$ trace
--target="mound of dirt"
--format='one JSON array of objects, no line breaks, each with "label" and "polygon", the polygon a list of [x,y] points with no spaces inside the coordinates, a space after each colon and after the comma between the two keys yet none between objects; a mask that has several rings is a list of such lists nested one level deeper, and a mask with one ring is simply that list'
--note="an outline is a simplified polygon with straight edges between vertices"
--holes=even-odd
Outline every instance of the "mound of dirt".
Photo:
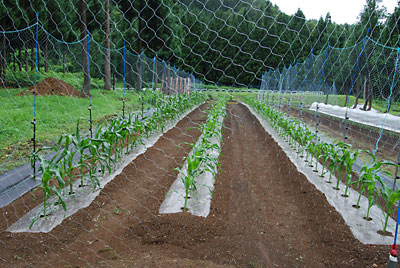
[{"label": "mound of dirt", "polygon": [[[86,94],[85,94],[80,91],[76,89],[71,85],[59,79],[51,77],[49,77],[36,84],[36,92],[38,96],[41,95],[41,96],[48,95],[71,96],[80,97],[86,97]],[[20,95],[31,94],[33,95],[35,90],[33,85],[31,87],[24,91],[20,93]]]}]

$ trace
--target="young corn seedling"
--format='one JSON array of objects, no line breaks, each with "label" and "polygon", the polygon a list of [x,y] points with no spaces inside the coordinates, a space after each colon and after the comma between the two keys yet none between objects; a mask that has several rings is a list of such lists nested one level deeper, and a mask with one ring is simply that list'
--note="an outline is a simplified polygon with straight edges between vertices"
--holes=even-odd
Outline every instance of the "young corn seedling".
[{"label": "young corn seedling", "polygon": [[[58,202],[62,207],[66,211],[66,207],[64,199],[63,200],[62,190],[65,186],[64,180],[58,164],[61,159],[59,156],[59,151],[49,160],[46,159],[38,153],[43,150],[53,149],[46,147],[40,149],[36,152],[31,155],[31,165],[34,165],[36,160],[40,161],[38,171],[42,173],[41,183],[41,187],[43,192],[43,213],[40,217],[44,217],[48,216],[47,209],[49,205],[48,201],[54,192],[58,198]],[[58,188],[51,184],[51,179],[56,178],[58,183]],[[31,225],[28,228],[32,228],[33,224],[37,221],[38,215],[32,219]],[[52,148],[56,150],[58,148]]]},{"label": "young corn seedling", "polygon": [[200,169],[200,166],[203,160],[202,155],[202,151],[195,147],[194,148],[192,154],[184,158],[187,162],[187,169],[186,173],[181,170],[182,169],[176,168],[175,170],[182,174],[181,180],[185,188],[184,205],[183,210],[186,211],[187,207],[187,201],[191,192],[197,189],[196,188],[195,178],[203,173],[204,171]]},{"label": "young corn seedling", "polygon": [[339,158],[338,153],[339,155],[339,153],[334,145],[332,145],[332,151],[331,149],[328,153],[328,158],[330,162],[329,167],[328,165],[330,172],[329,172],[330,174],[327,183],[332,183],[332,175],[335,174],[337,169],[339,168],[337,163]]},{"label": "young corn seedling", "polygon": [[[396,210],[395,203],[399,200],[400,196],[400,190],[398,189],[393,190],[392,188],[388,186],[378,177],[377,179],[381,184],[382,188],[378,188],[381,197],[384,201],[384,206],[380,206],[384,214],[385,219],[383,225],[383,232],[385,233],[387,229],[388,222],[390,215]],[[391,164],[395,165],[394,163]]]},{"label": "young corn seedling", "polygon": [[359,196],[355,205],[352,206],[355,208],[360,208],[360,201],[362,196],[366,189],[369,182],[375,180],[379,177],[378,173],[382,171],[381,167],[383,163],[381,162],[376,162],[375,160],[375,156],[372,152],[368,151],[363,151],[370,155],[373,161],[372,160],[370,164],[364,164],[360,171],[360,173],[356,184],[359,189]]},{"label": "young corn seedling", "polygon": [[352,178],[352,174],[353,166],[358,156],[359,152],[357,149],[355,152],[351,152],[350,150],[346,150],[344,154],[344,158],[346,174],[346,185],[345,192],[343,195],[344,197],[348,197],[348,191],[350,186],[356,183],[356,181],[353,181]]},{"label": "young corn seedling", "polygon": [[70,195],[74,194],[73,187],[73,181],[74,179],[73,170],[78,167],[75,163],[74,158],[77,152],[71,145],[71,141],[72,137],[69,135],[64,135],[60,137],[60,138],[57,145],[60,147],[63,146],[64,150],[62,151],[61,156],[62,160],[58,163],[60,163],[60,167],[62,171],[63,177],[68,177],[69,183],[69,193]]},{"label": "young corn seedling", "polygon": [[366,188],[367,190],[368,206],[366,215],[364,218],[365,220],[370,221],[373,219],[369,217],[371,207],[375,204],[375,195],[377,194],[376,189],[376,183],[377,181],[375,177],[371,177],[366,180],[367,186]]},{"label": "young corn seedling", "polygon": [[334,155],[336,155],[336,159],[334,160],[336,167],[337,172],[338,170],[338,175],[336,178],[336,187],[333,188],[336,190],[340,190],[339,186],[340,184],[342,171],[345,165],[345,156],[347,152],[346,146],[350,146],[340,142],[336,144],[335,143],[336,150],[339,152]]},{"label": "young corn seedling", "polygon": [[329,155],[333,149],[333,144],[323,143],[322,147],[322,151],[323,153],[321,155],[323,163],[322,164],[322,170],[320,176],[322,179],[324,176],[328,171],[327,169],[325,172],[326,167],[326,163],[329,158]]}]

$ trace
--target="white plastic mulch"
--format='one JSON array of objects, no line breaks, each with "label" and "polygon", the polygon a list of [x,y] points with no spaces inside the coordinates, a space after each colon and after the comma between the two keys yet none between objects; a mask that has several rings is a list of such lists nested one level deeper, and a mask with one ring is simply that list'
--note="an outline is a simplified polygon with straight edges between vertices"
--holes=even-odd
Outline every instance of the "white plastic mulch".
[{"label": "white plastic mulch", "polygon": [[400,133],[400,116],[396,116],[391,114],[381,113],[372,108],[371,111],[367,111],[361,110],[364,104],[359,104],[355,109],[343,107],[327,104],[314,102],[309,109],[315,111],[318,103],[318,111],[321,113],[333,116],[344,119],[345,118],[346,108],[347,110],[347,115],[351,121],[375,127],[381,128],[399,133]]}]

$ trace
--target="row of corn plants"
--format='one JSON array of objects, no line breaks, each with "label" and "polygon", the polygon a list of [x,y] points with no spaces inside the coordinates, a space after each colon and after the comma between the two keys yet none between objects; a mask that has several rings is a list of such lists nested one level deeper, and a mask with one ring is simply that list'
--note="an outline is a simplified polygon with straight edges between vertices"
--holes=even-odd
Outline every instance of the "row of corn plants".
[{"label": "row of corn plants", "polygon": [[[189,197],[193,191],[196,191],[197,187],[196,182],[196,178],[205,172],[210,172],[215,180],[217,169],[219,166],[219,153],[221,149],[219,144],[222,138],[222,131],[223,119],[226,115],[225,107],[227,102],[226,98],[222,98],[213,104],[211,108],[207,110],[207,122],[201,125],[197,128],[201,131],[201,135],[196,144],[190,144],[192,148],[191,153],[184,157],[185,163],[187,165],[187,169],[181,168],[175,168],[182,176],[180,177],[185,188],[184,203],[183,210],[187,210],[187,202]],[[218,150],[218,155],[210,154],[212,150]]]},{"label": "row of corn plants", "polygon": [[[78,121],[75,133],[62,135],[54,146],[41,148],[30,156],[32,166],[38,161],[38,170],[41,175],[41,183],[40,188],[43,192],[43,210],[36,215],[32,221],[31,227],[39,216],[46,217],[50,206],[55,208],[60,204],[64,210],[68,209],[63,196],[74,194],[74,187],[78,184],[79,187],[90,185],[94,191],[99,189],[100,184],[98,176],[104,174],[106,170],[110,173],[115,169],[118,162],[122,159],[123,155],[131,153],[135,147],[143,143],[143,138],[163,131],[167,123],[176,119],[189,109],[205,101],[205,95],[200,93],[194,93],[189,95],[181,95],[165,96],[158,101],[152,116],[140,118],[137,114],[131,114],[127,117],[117,117],[98,125],[93,138],[81,134]],[[53,155],[50,159],[43,156],[44,154]],[[55,200],[50,198],[56,196]],[[79,183],[75,183],[78,179]]]},{"label": "row of corn plants", "polygon": [[[310,167],[314,167],[313,171],[318,172],[318,165],[321,160],[322,166],[322,171],[319,177],[323,178],[329,173],[326,183],[332,183],[332,176],[336,177],[333,189],[339,191],[340,182],[342,175],[345,175],[345,187],[341,196],[345,198],[349,196],[349,188],[355,186],[359,193],[357,203],[352,206],[357,209],[360,208],[360,201],[363,194],[367,197],[368,201],[367,211],[364,220],[371,220],[370,215],[370,210],[372,206],[377,205],[382,209],[385,219],[383,223],[383,232],[386,232],[389,216],[395,211],[395,205],[400,198],[400,189],[393,189],[384,183],[379,174],[384,174],[393,177],[391,173],[381,168],[386,165],[397,166],[391,161],[377,161],[373,153],[367,150],[361,150],[367,153],[371,158],[370,162],[364,164],[359,174],[353,178],[353,167],[358,155],[361,151],[351,147],[351,145],[340,142],[332,144],[324,142],[302,122],[283,113],[276,111],[271,107],[251,98],[246,98],[245,101],[254,108],[261,115],[267,118],[271,124],[296,152],[298,156],[304,158]],[[379,198],[383,201],[383,205],[375,201]]]}]

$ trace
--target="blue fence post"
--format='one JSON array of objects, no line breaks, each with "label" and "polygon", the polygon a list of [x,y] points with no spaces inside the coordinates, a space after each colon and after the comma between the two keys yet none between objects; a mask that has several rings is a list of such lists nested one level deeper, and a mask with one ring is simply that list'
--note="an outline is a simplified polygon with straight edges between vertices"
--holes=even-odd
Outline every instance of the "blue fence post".
[{"label": "blue fence post", "polygon": [[145,57],[144,48],[142,48],[142,77],[141,81],[142,83],[141,87],[142,87],[141,89],[145,88],[144,87],[144,71]]},{"label": "blue fence post", "polygon": [[293,88],[293,84],[295,77],[297,69],[297,59],[296,61],[293,73],[292,79],[289,85],[289,94],[288,105],[288,109],[290,112],[291,104],[291,100]]},{"label": "blue fence post", "polygon": [[169,63],[168,66],[168,79],[169,77],[168,86],[168,94],[170,94],[171,90],[172,83],[171,74],[171,67]]},{"label": "blue fence post", "polygon": [[329,41],[328,43],[324,60],[321,72],[320,84],[319,85],[317,94],[317,102],[315,114],[315,132],[317,136],[319,131],[318,128],[318,127],[320,123],[319,106],[319,93],[321,90],[321,86],[323,82],[324,69],[326,61],[328,56],[329,50]]},{"label": "blue fence post", "polygon": [[152,80],[154,81],[152,81],[154,88],[154,92],[157,88],[157,81],[158,79],[156,77],[156,53],[154,53],[153,64],[153,76]]},{"label": "blue fence post", "polygon": [[126,84],[125,86],[126,80],[126,54],[125,39],[123,42],[123,110],[123,118],[125,118],[125,99],[126,95],[125,90]]},{"label": "blue fence post", "polygon": [[167,76],[165,66],[165,62],[163,59],[162,64],[163,68],[162,72],[161,87],[161,92],[163,93],[165,92],[166,80]]},{"label": "blue fence post", "polygon": [[92,114],[91,95],[91,84],[90,65],[90,48],[89,44],[90,40],[89,30],[87,30],[87,44],[88,62],[88,78],[89,82],[88,86],[89,100],[89,108],[88,106],[89,113],[89,117],[90,129],[89,127],[90,133],[90,137],[93,138],[92,123]]},{"label": "blue fence post", "polygon": [[33,172],[33,177],[35,180],[36,176],[36,159],[35,155],[36,151],[36,109],[37,89],[37,74],[38,46],[38,39],[39,19],[39,12],[37,12],[36,15],[36,36],[35,41],[36,45],[35,56],[35,65],[34,86],[34,108],[33,119],[31,123],[33,126],[33,136],[32,140],[33,144],[33,166],[32,164]]}]

